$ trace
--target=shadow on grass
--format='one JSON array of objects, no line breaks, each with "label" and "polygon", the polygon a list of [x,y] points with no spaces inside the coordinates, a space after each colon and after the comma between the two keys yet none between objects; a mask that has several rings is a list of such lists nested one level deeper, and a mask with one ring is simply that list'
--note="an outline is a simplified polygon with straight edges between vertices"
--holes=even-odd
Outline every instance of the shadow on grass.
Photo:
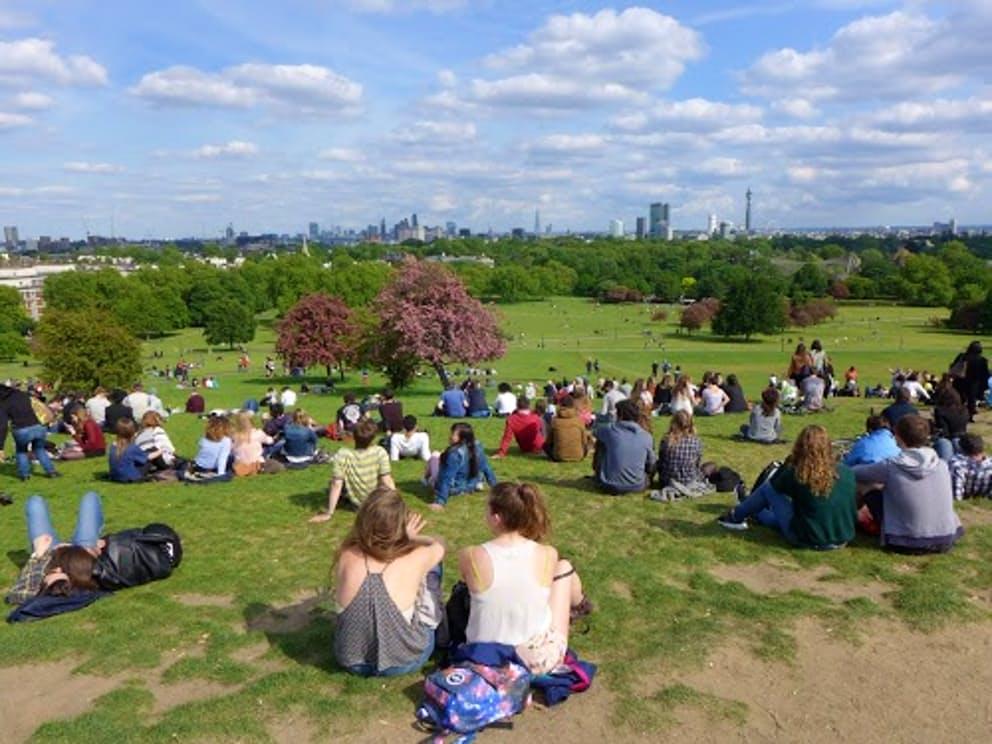
[{"label": "shadow on grass", "polygon": [[596,485],[596,481],[590,477],[566,478],[556,478],[545,476],[539,476],[535,475],[527,477],[527,480],[542,486],[557,488],[564,488],[573,489],[587,493],[604,496],[608,495],[598,489]]},{"label": "shadow on grass", "polygon": [[315,513],[322,510],[326,509],[328,501],[327,490],[321,490],[319,491],[311,491],[289,495],[288,500],[293,504]]},{"label": "shadow on grass", "polygon": [[418,479],[410,479],[408,480],[396,481],[396,486],[398,491],[405,496],[413,498],[426,504],[434,503],[434,495],[433,491],[430,487],[426,486]]},{"label": "shadow on grass", "polygon": [[[758,345],[762,343],[761,339],[754,337],[747,339],[739,337],[725,337],[706,334],[691,335],[685,334],[666,334],[665,339],[689,342],[703,342],[713,344],[744,345]],[[778,338],[775,336],[770,336],[769,339]]]},{"label": "shadow on grass", "polygon": [[249,604],[244,610],[245,626],[248,631],[260,631],[264,633],[270,645],[278,648],[288,657],[301,664],[315,667],[329,673],[342,671],[333,658],[333,639],[336,614],[326,606],[330,603],[330,594],[322,593],[283,607],[278,607],[257,602]]},{"label": "shadow on grass", "polygon": [[19,568],[23,567],[27,562],[31,554],[26,550],[22,549],[20,550],[10,550],[5,553],[12,564]]}]

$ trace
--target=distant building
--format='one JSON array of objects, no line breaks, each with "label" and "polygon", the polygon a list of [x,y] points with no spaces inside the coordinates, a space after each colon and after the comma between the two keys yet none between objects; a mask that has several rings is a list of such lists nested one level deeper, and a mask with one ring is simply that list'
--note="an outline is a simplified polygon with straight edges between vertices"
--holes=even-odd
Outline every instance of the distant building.
[{"label": "distant building", "polygon": [[19,232],[17,226],[4,226],[3,230],[4,234],[4,243],[8,249],[16,249],[19,244]]},{"label": "distant building", "polygon": [[731,225],[726,221],[721,221],[719,225],[719,236],[724,239],[728,238],[730,234],[731,229]]},{"label": "distant building", "polygon": [[615,238],[620,238],[624,237],[624,224],[622,220],[614,219],[609,222],[609,236]]},{"label": "distant building", "polygon": [[667,203],[654,203],[650,205],[649,217],[650,225],[650,235],[653,237],[666,237],[668,233],[668,228],[670,224],[670,205]]},{"label": "distant building", "polygon": [[453,221],[447,221],[445,227],[445,232],[448,237],[455,237],[457,233],[457,224]]},{"label": "distant building", "polygon": [[461,238],[471,238],[471,229],[467,228],[461,228],[458,232],[458,236]]},{"label": "distant building", "polygon": [[319,224],[316,222],[310,222],[308,228],[308,236],[311,241],[319,241],[320,231]]},{"label": "distant building", "polygon": [[752,230],[752,192],[749,186],[746,192],[746,203],[745,226],[745,233],[750,234]]},{"label": "distant building", "polygon": [[513,239],[524,239],[526,234],[525,230],[522,228],[513,228],[511,235]]},{"label": "distant building", "polygon": [[495,268],[495,261],[491,258],[485,255],[477,256],[472,255],[466,256],[449,256],[443,253],[438,256],[427,256],[424,260],[430,262],[434,262],[447,264],[464,263],[478,264],[491,268]]},{"label": "distant building", "polygon": [[416,213],[412,213],[411,225],[414,229],[418,227],[418,217]]},{"label": "distant building", "polygon": [[540,213],[539,209],[535,210],[534,231],[534,236],[541,236],[541,224]]},{"label": "distant building", "polygon": [[717,215],[710,213],[708,220],[707,233],[711,236],[715,234],[718,230],[719,226]]},{"label": "distant building", "polygon": [[636,217],[636,236],[638,240],[643,240],[646,236],[646,219],[643,217]]}]

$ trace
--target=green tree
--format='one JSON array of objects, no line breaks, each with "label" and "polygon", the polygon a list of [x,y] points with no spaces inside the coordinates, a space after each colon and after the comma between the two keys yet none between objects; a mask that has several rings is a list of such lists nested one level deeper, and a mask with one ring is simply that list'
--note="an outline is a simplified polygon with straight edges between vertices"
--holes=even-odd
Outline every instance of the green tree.
[{"label": "green tree", "polygon": [[8,331],[0,332],[0,359],[5,359],[9,360],[19,356],[25,356],[29,353],[29,349],[26,339],[21,335],[15,332]]},{"label": "green tree", "polygon": [[231,298],[221,298],[206,308],[206,319],[204,325],[204,337],[209,345],[227,344],[230,348],[239,343],[247,343],[255,339],[256,321],[250,306]]},{"label": "green tree", "polygon": [[489,284],[488,294],[497,298],[500,303],[508,304],[527,299],[534,299],[540,296],[540,284],[532,274],[522,267],[513,265],[499,266],[491,274]]},{"label": "green tree", "polygon": [[914,254],[908,258],[900,271],[896,285],[899,298],[908,304],[932,307],[949,306],[954,296],[954,288],[950,272],[946,265],[936,257],[926,255]]},{"label": "green tree", "polygon": [[18,336],[24,336],[34,325],[25,308],[20,294],[14,287],[0,286],[0,333],[11,333]]},{"label": "green tree", "polygon": [[794,299],[802,300],[814,297],[822,297],[826,295],[829,284],[829,276],[818,263],[808,262],[802,265],[792,279],[790,290],[790,294]]},{"label": "green tree", "polygon": [[785,328],[787,302],[775,280],[764,275],[749,273],[735,278],[730,281],[720,309],[712,323],[713,333],[724,336],[744,336],[747,340],[756,333],[771,334],[780,332]]},{"label": "green tree", "polygon": [[78,311],[52,310],[48,309],[38,325],[34,339],[34,352],[42,365],[41,378],[61,388],[88,391],[99,385],[109,388],[129,386],[139,378],[141,370],[139,341],[109,312],[96,310]]}]

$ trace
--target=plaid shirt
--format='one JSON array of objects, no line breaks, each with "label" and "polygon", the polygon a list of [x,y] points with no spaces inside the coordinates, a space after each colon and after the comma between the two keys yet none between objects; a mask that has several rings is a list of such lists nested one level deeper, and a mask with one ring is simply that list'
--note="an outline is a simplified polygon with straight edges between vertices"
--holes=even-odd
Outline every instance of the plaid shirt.
[{"label": "plaid shirt", "polygon": [[979,461],[963,455],[956,455],[949,462],[954,500],[959,500],[971,496],[979,496],[992,497],[992,458],[986,457]]},{"label": "plaid shirt", "polygon": [[700,467],[702,455],[702,442],[697,436],[685,436],[673,444],[669,444],[667,436],[662,439],[659,451],[659,462],[658,469],[661,485],[666,487],[673,481],[686,484],[704,480]]},{"label": "plaid shirt", "polygon": [[5,598],[8,604],[19,605],[24,603],[38,595],[42,588],[45,575],[52,556],[52,548],[40,555],[32,555],[22,569],[16,582]]}]

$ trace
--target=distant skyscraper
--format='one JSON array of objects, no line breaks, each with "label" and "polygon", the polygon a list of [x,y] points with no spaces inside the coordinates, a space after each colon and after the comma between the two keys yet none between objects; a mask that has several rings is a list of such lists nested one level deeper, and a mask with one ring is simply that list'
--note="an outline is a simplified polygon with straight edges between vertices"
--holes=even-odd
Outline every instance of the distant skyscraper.
[{"label": "distant skyscraper", "polygon": [[949,231],[953,237],[958,234],[958,229],[957,222],[956,218],[951,218],[949,224]]},{"label": "distant skyscraper", "polygon": [[716,214],[710,213],[708,220],[707,233],[712,236],[717,232],[718,228],[718,220]]},{"label": "distant skyscraper", "polygon": [[445,232],[448,237],[455,237],[457,233],[457,224],[453,221],[447,221]]},{"label": "distant skyscraper", "polygon": [[229,223],[225,231],[225,238],[228,243],[233,243],[235,235],[235,230],[234,232],[233,224]]},{"label": "distant skyscraper", "polygon": [[622,238],[624,235],[624,224],[622,220],[614,219],[609,222],[609,236],[615,238]]},{"label": "distant skyscraper", "polygon": [[19,232],[17,226],[4,226],[3,230],[4,234],[4,243],[9,248],[16,248],[19,243]]},{"label": "distant skyscraper", "polygon": [[419,224],[418,222],[418,218],[416,213],[412,214],[411,224],[412,228],[417,228]]},{"label": "distant skyscraper", "polygon": [[386,238],[386,222],[385,217],[382,217],[379,228],[380,232],[379,233],[382,239],[385,240]]},{"label": "distant skyscraper", "polygon": [[643,240],[646,236],[646,218],[640,216],[636,218],[636,236],[638,240]]},{"label": "distant skyscraper", "polygon": [[316,222],[310,222],[308,228],[308,234],[310,239],[315,241],[319,239],[319,224]]},{"label": "distant skyscraper", "polygon": [[745,232],[750,235],[752,228],[752,192],[749,186],[746,193],[746,204],[745,227]]},{"label": "distant skyscraper", "polygon": [[650,234],[654,237],[666,237],[670,221],[670,205],[667,203],[654,203],[650,205]]},{"label": "distant skyscraper", "polygon": [[534,236],[540,236],[541,232],[541,224],[540,213],[539,209],[535,209],[534,232]]}]

